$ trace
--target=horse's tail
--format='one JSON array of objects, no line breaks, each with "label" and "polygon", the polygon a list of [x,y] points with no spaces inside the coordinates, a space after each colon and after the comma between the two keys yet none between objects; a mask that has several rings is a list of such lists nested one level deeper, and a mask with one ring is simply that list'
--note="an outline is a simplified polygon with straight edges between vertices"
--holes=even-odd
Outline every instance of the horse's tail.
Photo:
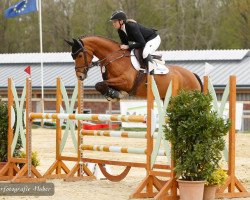
[{"label": "horse's tail", "polygon": [[197,79],[201,87],[201,92],[203,92],[203,85],[201,80],[199,76],[195,73],[193,73]]}]

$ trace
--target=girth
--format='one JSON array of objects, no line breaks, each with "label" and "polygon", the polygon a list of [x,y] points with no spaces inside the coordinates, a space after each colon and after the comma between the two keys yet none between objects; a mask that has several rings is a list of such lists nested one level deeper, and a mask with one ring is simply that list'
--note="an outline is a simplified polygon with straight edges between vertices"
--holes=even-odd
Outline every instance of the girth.
[{"label": "girth", "polygon": [[133,85],[131,89],[128,93],[130,96],[136,95],[135,94],[139,85],[143,79],[146,74],[142,73],[144,72],[138,71],[134,81]]}]

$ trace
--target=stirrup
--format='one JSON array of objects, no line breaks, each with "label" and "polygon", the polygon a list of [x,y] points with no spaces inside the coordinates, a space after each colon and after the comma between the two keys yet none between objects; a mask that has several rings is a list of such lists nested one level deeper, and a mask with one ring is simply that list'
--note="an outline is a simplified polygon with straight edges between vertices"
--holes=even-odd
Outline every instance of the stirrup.
[{"label": "stirrup", "polygon": [[147,73],[147,70],[143,68],[140,68],[139,71],[141,73]]}]

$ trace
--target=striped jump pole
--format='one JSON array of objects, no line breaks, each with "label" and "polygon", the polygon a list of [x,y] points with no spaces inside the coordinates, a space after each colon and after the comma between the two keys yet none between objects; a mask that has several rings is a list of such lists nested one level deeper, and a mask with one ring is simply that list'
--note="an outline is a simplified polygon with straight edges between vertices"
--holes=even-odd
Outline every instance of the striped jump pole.
[{"label": "striped jump pole", "polygon": [[99,114],[76,114],[56,113],[30,113],[30,118],[33,119],[56,119],[58,120],[62,119],[69,120],[82,120],[87,121],[106,122],[146,122],[146,118],[144,116],[136,115],[119,115]]},{"label": "striped jump pole", "polygon": [[[95,151],[108,152],[121,153],[138,154],[142,154],[147,155],[147,149],[145,148],[136,148],[128,147],[112,146],[94,145],[81,145],[80,148],[82,150]],[[164,150],[160,150],[158,153],[159,156],[166,156],[166,152]]]},{"label": "striped jump pole", "polygon": [[[142,138],[146,139],[147,138],[147,134],[146,132],[132,131],[112,131],[106,130],[108,131],[94,130],[81,130],[81,136],[96,136],[113,137],[130,138]],[[153,135],[153,139],[156,139],[157,137],[157,133],[154,133]]]}]

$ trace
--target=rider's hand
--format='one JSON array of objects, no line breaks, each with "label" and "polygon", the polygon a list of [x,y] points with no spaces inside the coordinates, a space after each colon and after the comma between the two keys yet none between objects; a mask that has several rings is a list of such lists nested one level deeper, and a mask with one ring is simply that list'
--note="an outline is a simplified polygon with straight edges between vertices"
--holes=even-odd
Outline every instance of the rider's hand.
[{"label": "rider's hand", "polygon": [[123,50],[129,49],[129,46],[127,45],[120,45],[120,48]]}]

